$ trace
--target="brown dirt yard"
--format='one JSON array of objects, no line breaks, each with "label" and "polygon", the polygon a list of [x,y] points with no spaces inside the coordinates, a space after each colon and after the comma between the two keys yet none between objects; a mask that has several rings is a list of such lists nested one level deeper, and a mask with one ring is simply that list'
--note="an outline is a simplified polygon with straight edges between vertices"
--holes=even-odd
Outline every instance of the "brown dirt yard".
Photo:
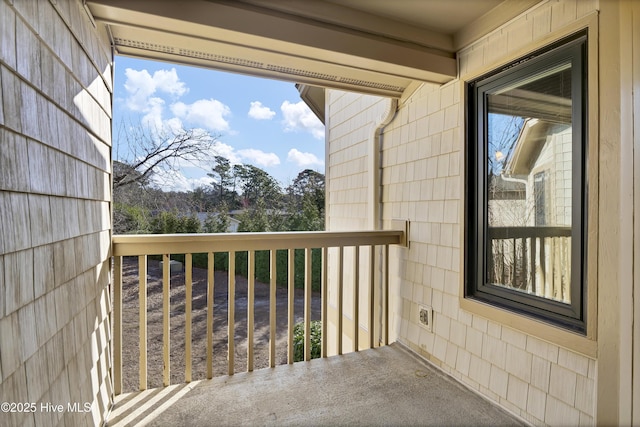
[{"label": "brown dirt yard", "polygon": [[[139,319],[138,266],[137,257],[126,257],[123,262],[123,392],[138,391],[139,382]],[[148,260],[147,311],[148,388],[162,387],[162,272],[159,261]],[[185,383],[185,276],[183,272],[171,274],[170,299],[170,368],[172,384]],[[193,268],[192,307],[192,381],[206,379],[206,313],[207,269]],[[227,375],[227,325],[228,280],[226,271],[216,271],[214,281],[214,321],[213,362],[214,376]],[[269,364],[269,285],[255,281],[254,326],[254,369],[266,368]],[[235,308],[235,372],[247,371],[247,279],[236,275]],[[287,287],[276,287],[276,364],[287,363]],[[304,298],[302,289],[295,289],[295,323],[303,320]],[[314,292],[312,299],[312,319],[320,319],[320,293]]]}]

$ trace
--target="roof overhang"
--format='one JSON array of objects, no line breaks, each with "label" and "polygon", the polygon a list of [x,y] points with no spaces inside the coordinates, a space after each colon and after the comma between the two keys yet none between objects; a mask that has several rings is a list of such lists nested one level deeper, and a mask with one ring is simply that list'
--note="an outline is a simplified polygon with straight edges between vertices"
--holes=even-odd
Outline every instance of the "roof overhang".
[{"label": "roof overhang", "polygon": [[295,84],[298,90],[301,98],[318,118],[325,125],[325,93],[324,89],[320,87],[301,84]]},{"label": "roof overhang", "polygon": [[[398,9],[404,10],[405,22],[376,13],[391,13],[374,8],[375,2],[354,0],[348,7],[328,0],[308,0],[304,1],[228,0],[84,0],[97,25],[106,27],[116,54],[186,64],[323,87],[348,90],[399,98],[412,82],[446,83],[457,76],[456,47],[456,32],[434,31],[407,21],[408,12],[418,3],[423,14],[425,4],[432,4],[434,13],[450,13],[452,9],[442,9],[443,0],[426,0],[422,2],[398,2]],[[465,19],[481,18],[501,0],[475,0],[459,3],[467,10],[472,7],[473,13]],[[511,14],[538,0],[517,0],[520,9],[512,9]],[[428,15],[431,21],[448,18]]]}]

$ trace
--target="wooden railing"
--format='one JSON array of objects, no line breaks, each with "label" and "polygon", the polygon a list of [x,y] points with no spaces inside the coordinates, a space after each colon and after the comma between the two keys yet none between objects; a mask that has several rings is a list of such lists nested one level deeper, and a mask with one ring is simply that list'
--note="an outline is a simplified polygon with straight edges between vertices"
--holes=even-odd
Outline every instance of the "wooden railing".
[{"label": "wooden railing", "polygon": [[[149,255],[161,255],[163,261],[162,272],[162,345],[163,358],[162,383],[166,386],[170,384],[170,259],[172,254],[184,254],[185,290],[185,383],[192,380],[191,360],[192,294],[193,254],[208,253],[206,319],[207,346],[206,351],[207,378],[213,378],[213,338],[214,255],[220,253],[228,253],[228,326],[227,330],[228,350],[228,375],[234,375],[235,341],[234,337],[235,301],[235,253],[248,251],[247,318],[247,371],[253,369],[255,259],[256,251],[270,251],[269,367],[275,366],[276,251],[288,250],[288,335],[287,363],[293,363],[293,330],[294,326],[293,305],[295,265],[294,250],[304,249],[304,360],[310,360],[311,286],[311,249],[322,249],[321,308],[322,340],[322,357],[327,357],[327,262],[329,248],[336,248],[337,291],[336,348],[339,355],[342,351],[343,329],[343,300],[345,272],[345,247],[353,247],[353,286],[353,338],[355,351],[357,351],[360,322],[359,304],[360,286],[360,253],[362,247],[369,247],[368,301],[369,346],[375,345],[374,326],[380,318],[377,329],[380,334],[379,344],[388,344],[388,315],[389,245],[406,243],[406,230],[380,231],[193,234],[163,235],[128,235],[112,236],[112,248],[114,269],[113,290],[113,314],[114,390],[116,394],[122,394],[123,374],[122,364],[123,256],[138,256],[139,284],[139,390],[147,389],[147,261]],[[382,296],[376,294],[376,276],[382,281]],[[382,275],[373,274],[377,266],[382,266]],[[376,297],[381,306],[375,306]]]},{"label": "wooden railing", "polygon": [[571,227],[530,226],[532,227],[488,227],[488,234],[490,255],[488,259],[488,282],[547,298],[570,303],[571,253]]}]

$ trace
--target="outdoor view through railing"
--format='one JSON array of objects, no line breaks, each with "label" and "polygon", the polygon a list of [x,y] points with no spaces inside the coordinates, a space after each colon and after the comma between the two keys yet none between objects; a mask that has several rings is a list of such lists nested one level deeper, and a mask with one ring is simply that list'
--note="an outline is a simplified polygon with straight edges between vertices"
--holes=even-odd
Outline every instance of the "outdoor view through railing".
[{"label": "outdoor view through railing", "polygon": [[[207,378],[284,363],[293,363],[296,344],[293,331],[299,317],[303,334],[303,360],[311,360],[313,332],[320,332],[321,356],[327,357],[328,298],[327,289],[328,260],[331,260],[337,313],[344,313],[345,288],[352,292],[348,299],[353,305],[349,309],[353,330],[343,331],[343,316],[335,316],[335,347],[337,355],[343,352],[343,335],[351,336],[350,349],[368,348],[388,343],[389,245],[404,244],[405,230],[381,231],[250,233],[156,235],[122,235],[113,237],[114,272],[113,299],[114,384],[116,393]],[[267,260],[270,280],[265,284],[256,281],[256,259]],[[206,259],[207,269],[194,268],[194,258]],[[246,274],[227,274],[238,271],[236,262],[246,263]],[[277,278],[282,276],[282,268],[286,271],[286,286],[278,286]],[[257,353],[263,342],[266,352],[264,365]],[[149,380],[152,370],[163,378],[154,382]],[[302,275],[302,289],[296,289],[296,275]],[[276,357],[285,347],[287,352],[283,362]],[[222,356],[224,367],[214,361]],[[130,372],[137,362],[138,374]],[[361,307],[366,307],[366,313],[360,313]],[[175,257],[184,261],[176,264]],[[367,301],[361,305],[363,294]],[[351,281],[346,287],[345,278]]]}]

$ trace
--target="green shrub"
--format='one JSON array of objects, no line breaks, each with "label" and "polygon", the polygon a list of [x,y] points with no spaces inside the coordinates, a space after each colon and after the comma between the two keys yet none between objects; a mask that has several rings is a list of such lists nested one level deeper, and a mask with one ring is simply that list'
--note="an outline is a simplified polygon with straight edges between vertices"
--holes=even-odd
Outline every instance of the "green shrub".
[{"label": "green shrub", "polygon": [[165,211],[161,212],[150,221],[151,234],[165,234],[188,233],[199,233],[201,229],[200,221],[196,217],[183,215],[176,210],[172,211]]},{"label": "green shrub", "polygon": [[150,215],[149,211],[141,207],[123,204],[124,203],[114,203],[113,210],[113,225],[115,234],[146,234],[150,232],[151,225],[149,221]]},{"label": "green shrub", "polygon": [[[270,283],[270,251],[256,251],[255,258],[255,274],[256,280],[265,283]],[[280,286],[287,286],[288,282],[288,250],[276,250],[276,283]],[[311,286],[312,290],[319,292],[321,287],[322,249],[311,249],[312,262],[311,265],[312,269]],[[295,288],[304,289],[305,269],[305,250],[296,248],[294,257],[295,269],[295,275],[294,280]],[[235,273],[247,277],[248,275],[248,252],[235,252]],[[228,271],[228,252],[218,252],[214,254],[214,265],[216,271]],[[193,267],[208,269],[208,255],[205,253],[197,253],[193,255]],[[171,259],[183,262],[185,258],[183,254],[172,254]],[[155,257],[151,259],[161,259],[161,257]]]},{"label": "green shrub", "polygon": [[[322,336],[322,323],[320,320],[310,321],[310,345],[311,343],[310,355],[311,359],[320,358],[321,354]],[[294,362],[303,361],[304,359],[304,322],[299,322],[294,327]]]}]

